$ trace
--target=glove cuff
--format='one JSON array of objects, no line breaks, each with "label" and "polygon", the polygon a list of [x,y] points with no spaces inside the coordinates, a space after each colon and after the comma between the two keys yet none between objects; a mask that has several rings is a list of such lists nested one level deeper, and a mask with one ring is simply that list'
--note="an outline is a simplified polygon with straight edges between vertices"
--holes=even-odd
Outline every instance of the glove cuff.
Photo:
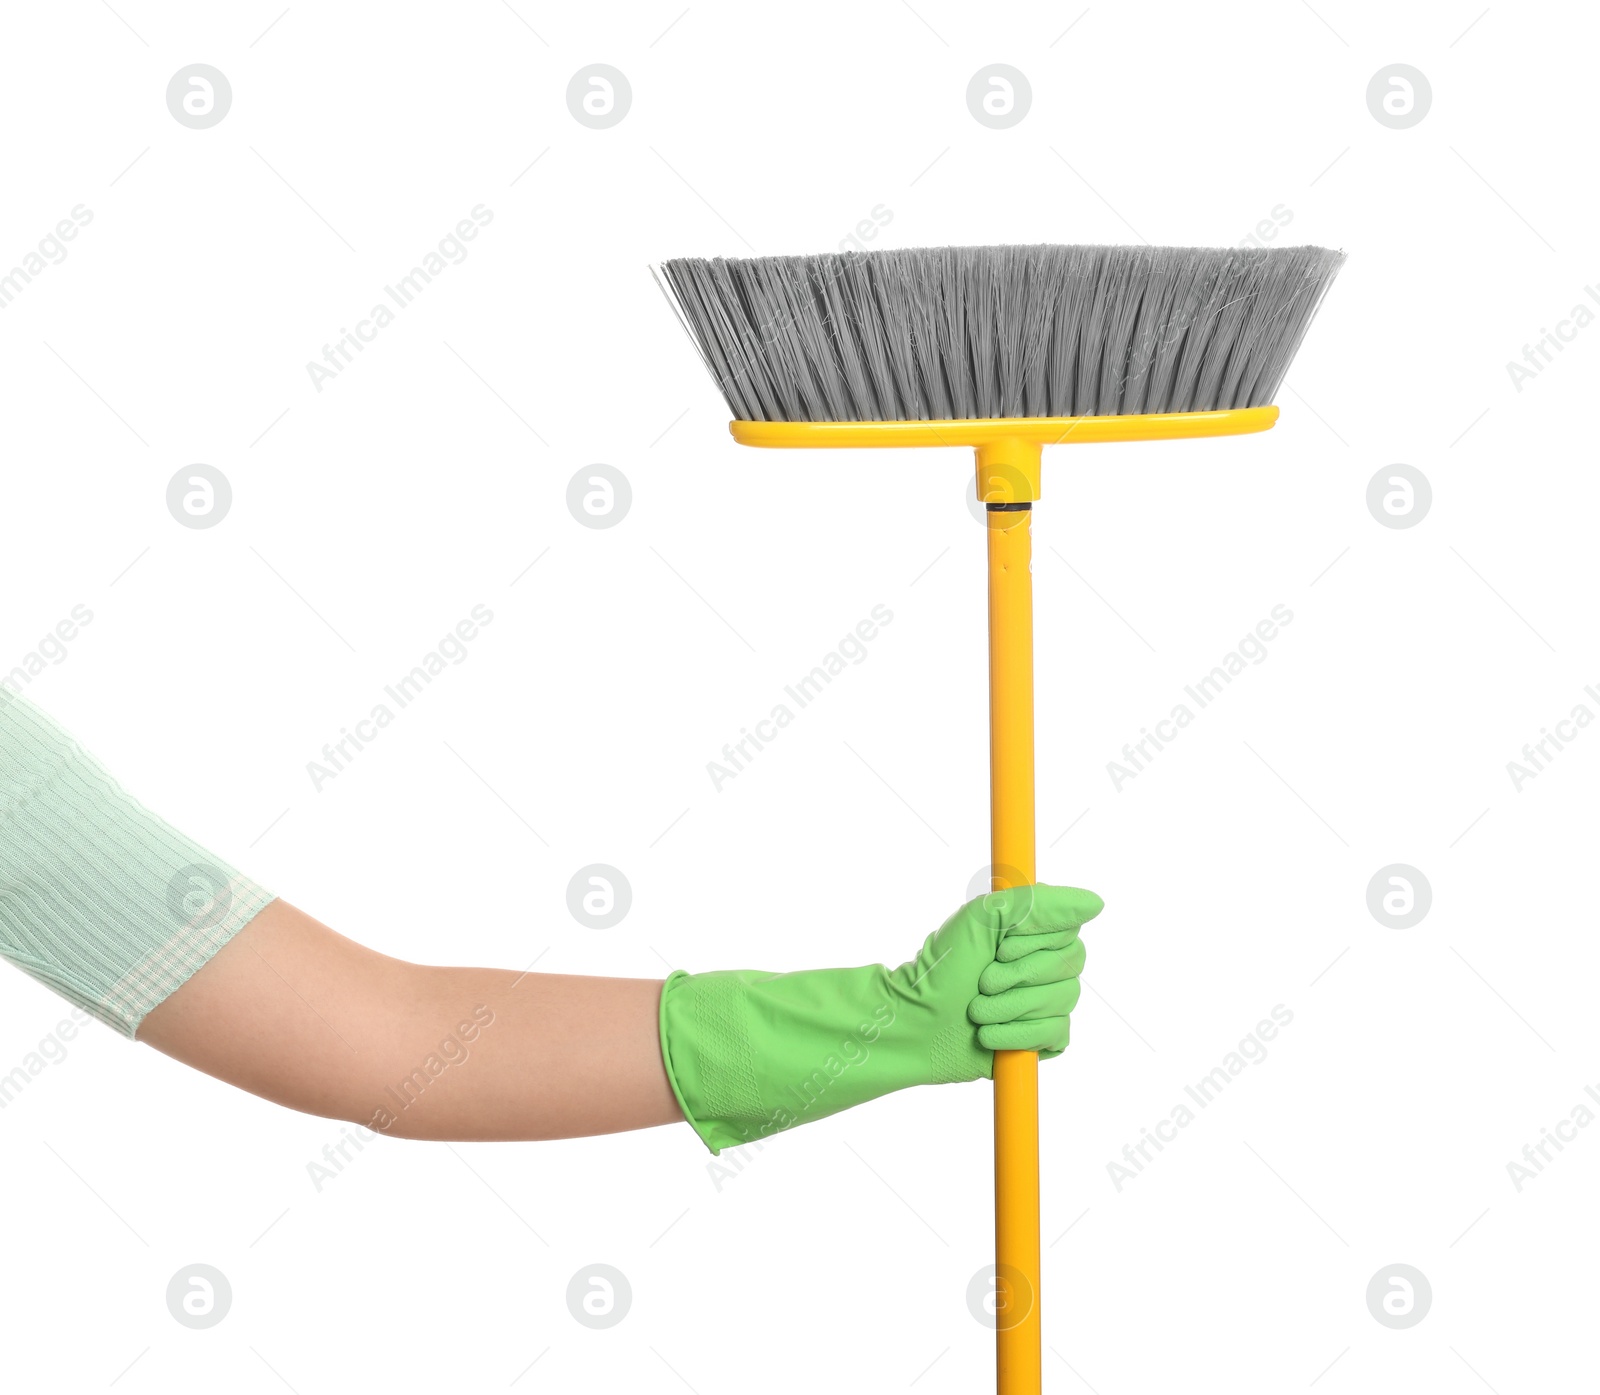
[{"label": "glove cuff", "polygon": [[766,1120],[753,1068],[754,1054],[748,1029],[743,983],[733,974],[692,975],[678,969],[664,982],[660,999],[659,1029],[662,1060],[673,1092],[685,1119],[714,1155],[787,1126],[780,1121]]},{"label": "glove cuff", "polygon": [[675,974],[663,986],[660,1014],[661,1050],[669,1079],[686,1119],[712,1152],[761,1139],[903,1088],[947,1079],[974,1078],[978,1070],[962,1074],[947,1043],[940,1039],[932,1004],[906,995],[894,976],[881,965],[775,974],[752,971]]}]

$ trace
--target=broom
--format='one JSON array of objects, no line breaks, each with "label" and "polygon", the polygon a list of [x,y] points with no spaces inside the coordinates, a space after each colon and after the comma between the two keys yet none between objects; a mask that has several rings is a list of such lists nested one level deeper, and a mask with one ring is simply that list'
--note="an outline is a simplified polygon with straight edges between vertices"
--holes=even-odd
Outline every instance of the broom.
[{"label": "broom", "polygon": [[[1031,548],[1030,507],[1039,497],[1043,445],[1243,434],[1269,429],[1279,414],[1272,400],[1344,254],[1322,248],[1232,249],[1041,245],[897,250],[810,256],[671,260],[660,267],[659,279],[733,413],[732,434],[742,444],[772,447],[969,446],[977,451],[977,496],[988,505],[991,876],[995,890],[1035,881]],[[1000,1051],[994,1060],[997,1380],[999,1395],[1038,1395],[1041,1381],[1037,1060],[1033,1053]]]}]

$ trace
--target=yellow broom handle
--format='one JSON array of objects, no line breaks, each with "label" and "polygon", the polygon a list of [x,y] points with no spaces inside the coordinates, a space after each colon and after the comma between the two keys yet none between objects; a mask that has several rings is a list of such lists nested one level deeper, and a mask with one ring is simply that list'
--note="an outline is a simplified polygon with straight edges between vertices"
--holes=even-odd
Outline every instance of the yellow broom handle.
[{"label": "yellow broom handle", "polygon": [[[988,511],[988,561],[991,789],[991,858],[994,890],[1035,881],[1035,834],[1032,613],[1030,509]],[[996,1246],[997,1386],[999,1395],[1039,1395],[1041,1387],[1040,1256],[1037,1055],[1029,1051],[1000,1051],[994,1060]]]}]

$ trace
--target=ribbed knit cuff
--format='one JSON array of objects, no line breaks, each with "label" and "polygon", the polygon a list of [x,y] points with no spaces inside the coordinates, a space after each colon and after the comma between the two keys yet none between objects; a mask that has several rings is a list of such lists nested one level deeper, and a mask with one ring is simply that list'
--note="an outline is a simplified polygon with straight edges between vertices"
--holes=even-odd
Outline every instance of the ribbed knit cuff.
[{"label": "ribbed knit cuff", "polygon": [[164,822],[123,791],[91,755],[37,706],[0,685],[0,955],[54,991],[132,1038],[146,1014],[180,986],[274,898],[271,893]]}]

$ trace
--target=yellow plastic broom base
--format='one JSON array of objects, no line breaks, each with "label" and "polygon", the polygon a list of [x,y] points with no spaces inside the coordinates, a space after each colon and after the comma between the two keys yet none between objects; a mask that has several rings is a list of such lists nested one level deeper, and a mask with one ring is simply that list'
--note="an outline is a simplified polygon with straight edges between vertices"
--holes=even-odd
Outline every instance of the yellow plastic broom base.
[{"label": "yellow plastic broom base", "polygon": [[1271,428],[1280,414],[1275,406],[1216,411],[1108,416],[963,420],[860,422],[774,422],[734,420],[729,430],[739,444],[772,448],[988,446],[1014,442],[1039,446],[1191,438],[1255,433]]}]

